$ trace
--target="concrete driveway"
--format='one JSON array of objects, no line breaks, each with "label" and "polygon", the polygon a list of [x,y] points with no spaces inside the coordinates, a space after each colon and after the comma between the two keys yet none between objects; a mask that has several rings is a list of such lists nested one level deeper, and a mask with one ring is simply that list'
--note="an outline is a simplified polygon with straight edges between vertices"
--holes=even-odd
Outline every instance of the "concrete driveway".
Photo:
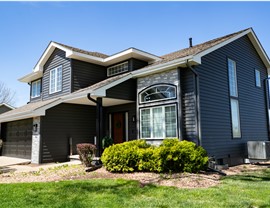
[{"label": "concrete driveway", "polygon": [[26,164],[30,163],[31,161],[30,159],[26,159],[16,158],[12,157],[0,156],[0,167],[4,167],[13,165]]}]

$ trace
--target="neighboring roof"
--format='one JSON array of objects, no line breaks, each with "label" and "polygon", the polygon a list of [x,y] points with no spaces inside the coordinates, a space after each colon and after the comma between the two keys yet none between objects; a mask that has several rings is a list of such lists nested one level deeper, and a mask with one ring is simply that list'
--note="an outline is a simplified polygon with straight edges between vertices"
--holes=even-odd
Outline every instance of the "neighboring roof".
[{"label": "neighboring roof", "polygon": [[53,99],[45,101],[41,101],[33,103],[30,103],[20,107],[4,113],[0,115],[0,123],[10,121],[17,120],[34,117],[36,116],[45,115],[45,111],[41,112],[37,112],[38,110],[42,110],[43,107],[53,103],[57,100],[59,100],[59,98],[57,99]]},{"label": "neighboring roof", "polygon": [[6,103],[0,103],[0,107],[3,106],[4,106],[12,110],[13,109],[14,109],[16,108]]}]

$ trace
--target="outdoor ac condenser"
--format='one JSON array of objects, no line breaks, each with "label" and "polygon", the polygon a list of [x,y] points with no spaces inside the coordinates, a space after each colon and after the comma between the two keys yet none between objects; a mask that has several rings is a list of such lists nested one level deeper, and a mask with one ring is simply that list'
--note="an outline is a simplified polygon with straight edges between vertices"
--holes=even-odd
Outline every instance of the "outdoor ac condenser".
[{"label": "outdoor ac condenser", "polygon": [[248,155],[249,159],[260,160],[269,160],[270,158],[270,141],[248,141],[247,144],[248,151]]}]

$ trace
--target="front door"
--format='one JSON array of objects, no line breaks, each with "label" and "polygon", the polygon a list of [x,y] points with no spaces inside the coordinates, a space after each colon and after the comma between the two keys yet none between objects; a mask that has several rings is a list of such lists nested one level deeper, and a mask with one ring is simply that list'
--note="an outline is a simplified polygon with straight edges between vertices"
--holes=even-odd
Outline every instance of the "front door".
[{"label": "front door", "polygon": [[125,122],[124,115],[126,115],[122,112],[120,113],[116,113],[112,114],[112,124],[113,128],[112,129],[112,133],[113,139],[115,144],[124,142],[125,140]]}]

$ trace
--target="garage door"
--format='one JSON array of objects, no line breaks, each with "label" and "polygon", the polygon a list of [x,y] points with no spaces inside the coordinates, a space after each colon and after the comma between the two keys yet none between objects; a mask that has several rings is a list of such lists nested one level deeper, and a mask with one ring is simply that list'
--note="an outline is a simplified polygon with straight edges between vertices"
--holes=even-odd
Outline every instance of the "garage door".
[{"label": "garage door", "polygon": [[27,120],[23,120],[12,122],[6,123],[4,126],[4,143],[3,148],[2,155],[6,156],[22,158],[29,159],[31,159],[32,134],[32,126],[33,124],[32,119],[25,119]]}]

